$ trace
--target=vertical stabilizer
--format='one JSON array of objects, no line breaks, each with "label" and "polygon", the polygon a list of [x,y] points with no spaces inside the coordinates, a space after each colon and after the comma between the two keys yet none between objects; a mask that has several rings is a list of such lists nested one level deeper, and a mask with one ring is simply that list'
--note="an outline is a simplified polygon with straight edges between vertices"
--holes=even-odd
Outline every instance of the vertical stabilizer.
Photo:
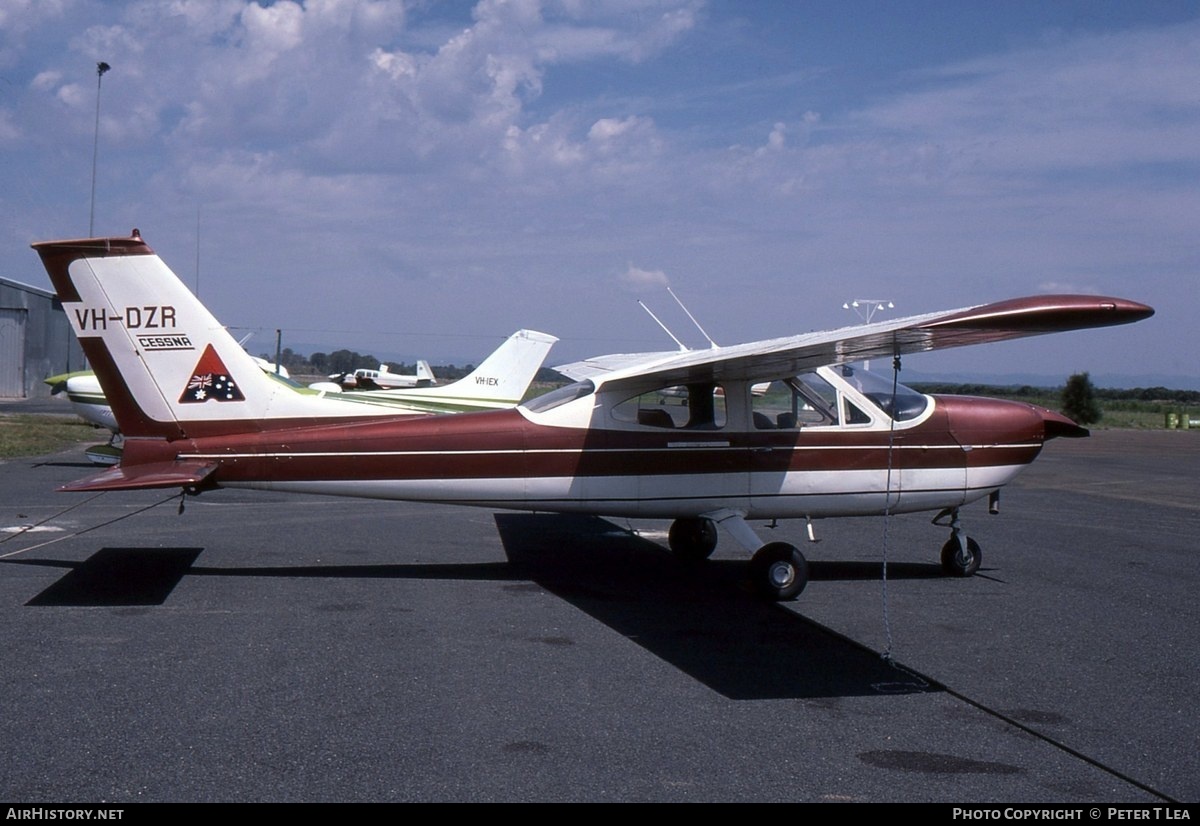
[{"label": "vertical stabilizer", "polygon": [[[520,330],[513,334],[469,375],[453,383],[441,386],[375,391],[368,395],[374,401],[400,403],[418,410],[425,406],[442,410],[477,410],[513,407],[520,402],[552,346],[558,339],[552,335],[530,330]],[[365,397],[369,394],[343,394]]]},{"label": "vertical stabilizer", "polygon": [[34,244],[125,436],[174,438],[262,429],[264,421],[363,414],[353,406],[302,394],[264,374],[254,361],[134,230],[132,237],[57,241]]},{"label": "vertical stabilizer", "polygon": [[416,386],[421,387],[426,387],[436,385],[436,378],[427,360],[418,360],[416,367]]}]

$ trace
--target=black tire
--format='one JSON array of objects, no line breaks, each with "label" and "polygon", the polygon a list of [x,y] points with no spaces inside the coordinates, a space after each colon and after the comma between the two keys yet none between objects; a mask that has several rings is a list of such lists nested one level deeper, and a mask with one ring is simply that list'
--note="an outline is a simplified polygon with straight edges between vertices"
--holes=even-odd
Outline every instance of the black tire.
[{"label": "black tire", "polygon": [[671,552],[681,559],[696,561],[704,560],[711,556],[718,543],[718,532],[716,524],[709,518],[680,518],[673,522],[669,531],[668,541]]},{"label": "black tire", "polygon": [[808,580],[808,568],[806,560],[803,555],[796,547],[784,542],[773,542],[765,545],[756,552],[751,561],[751,573],[756,590],[763,596],[774,601],[786,601],[796,598],[804,589]]},{"label": "black tire", "polygon": [[947,576],[966,577],[974,575],[979,569],[981,562],[981,550],[979,544],[972,538],[966,538],[966,556],[962,555],[959,540],[953,537],[941,549],[941,563],[943,571]]}]

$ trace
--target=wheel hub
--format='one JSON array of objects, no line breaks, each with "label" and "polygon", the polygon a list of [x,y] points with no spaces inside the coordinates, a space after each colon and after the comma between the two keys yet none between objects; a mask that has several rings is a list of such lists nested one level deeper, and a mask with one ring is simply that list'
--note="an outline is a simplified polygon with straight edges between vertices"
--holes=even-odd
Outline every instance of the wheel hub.
[{"label": "wheel hub", "polygon": [[770,566],[768,570],[768,576],[772,585],[778,588],[785,588],[791,585],[795,578],[795,568],[789,563],[782,561],[777,561]]}]

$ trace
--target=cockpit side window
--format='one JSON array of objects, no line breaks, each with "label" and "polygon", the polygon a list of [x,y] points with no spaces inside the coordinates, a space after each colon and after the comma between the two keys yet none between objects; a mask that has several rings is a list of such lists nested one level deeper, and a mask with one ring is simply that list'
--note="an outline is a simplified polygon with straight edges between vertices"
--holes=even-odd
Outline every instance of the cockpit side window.
[{"label": "cockpit side window", "polygon": [[843,396],[843,422],[850,425],[861,424],[870,424],[872,420],[870,416],[848,399]]},{"label": "cockpit side window", "polygon": [[838,424],[837,405],[837,392],[831,385],[815,373],[807,373],[802,375],[771,383],[765,390],[760,391],[761,385],[754,385],[751,391],[752,417],[755,429],[794,429],[802,427],[829,426]]},{"label": "cockpit side window", "polygon": [[663,387],[627,398],[612,408],[611,415],[617,421],[651,427],[667,429],[711,430],[725,428],[727,417],[723,388],[713,383],[697,383],[688,385]]},{"label": "cockpit side window", "polygon": [[765,391],[759,391],[760,385],[754,385],[751,390],[752,418],[754,427],[759,430],[819,427],[857,427],[886,423],[888,415],[900,422],[916,419],[926,411],[929,403],[927,397],[899,383],[894,383],[889,373],[872,373],[847,364],[833,369],[834,378],[825,378],[829,373],[824,370],[804,373],[794,377],[771,383]]}]

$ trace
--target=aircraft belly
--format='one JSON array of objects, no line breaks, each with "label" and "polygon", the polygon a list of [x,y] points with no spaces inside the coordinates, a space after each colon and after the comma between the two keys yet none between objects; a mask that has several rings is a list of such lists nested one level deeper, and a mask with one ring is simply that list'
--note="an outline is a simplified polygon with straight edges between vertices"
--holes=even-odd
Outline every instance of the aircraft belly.
[{"label": "aircraft belly", "polygon": [[786,473],[781,479],[777,474],[756,474],[752,481],[751,515],[764,518],[809,516],[816,517],[882,514],[889,499],[891,511],[916,510],[962,504],[964,496],[962,470],[956,468],[896,469],[891,472],[878,468],[860,470],[798,471]]},{"label": "aircraft belly", "polygon": [[639,485],[637,478],[627,476],[587,477],[587,497],[579,496],[578,479],[570,477],[531,477],[521,480],[506,477],[461,479],[291,480],[225,482],[224,487],[408,501],[421,501],[523,510],[538,510],[671,518],[724,508],[745,506],[744,475],[737,474],[724,478],[705,473],[696,477],[674,477],[657,480],[658,484]]}]

